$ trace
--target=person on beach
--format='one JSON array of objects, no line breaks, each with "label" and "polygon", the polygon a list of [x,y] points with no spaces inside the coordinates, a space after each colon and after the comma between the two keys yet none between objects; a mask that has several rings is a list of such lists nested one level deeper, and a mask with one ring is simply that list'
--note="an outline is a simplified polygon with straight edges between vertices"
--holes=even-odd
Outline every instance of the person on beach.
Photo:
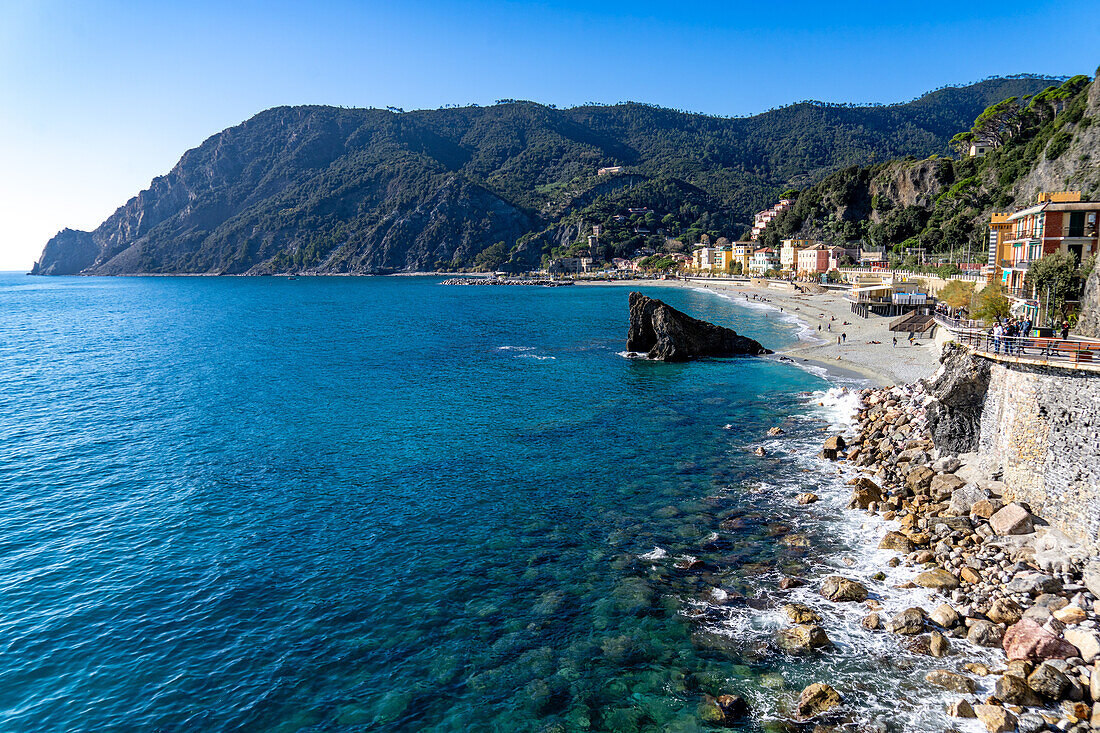
[{"label": "person on beach", "polygon": [[844,342],[846,342],[846,333],[842,333],[841,335],[843,343]]},{"label": "person on beach", "polygon": [[908,335],[908,341],[910,346],[914,346],[914,333],[910,331]]},{"label": "person on beach", "polygon": [[841,339],[839,335],[837,337],[837,342],[836,340],[837,345],[840,345],[841,341]]},{"label": "person on beach", "polygon": [[893,348],[896,348],[897,344],[897,336],[893,337]]}]

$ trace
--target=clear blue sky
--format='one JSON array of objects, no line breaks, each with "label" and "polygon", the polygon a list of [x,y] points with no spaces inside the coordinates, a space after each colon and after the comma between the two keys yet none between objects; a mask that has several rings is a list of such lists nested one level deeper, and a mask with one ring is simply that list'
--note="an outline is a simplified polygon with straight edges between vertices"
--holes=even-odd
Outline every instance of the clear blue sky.
[{"label": "clear blue sky", "polygon": [[270,106],[309,103],[414,109],[516,97],[565,106],[594,101],[636,100],[715,114],[745,114],[807,98],[845,102],[906,100],[940,85],[1011,73],[1092,74],[1100,62],[1100,4],[1094,0],[896,4],[880,2],[523,2],[515,1],[279,2],[0,0],[0,269],[29,269],[47,239],[63,227],[91,229],[205,138]]}]

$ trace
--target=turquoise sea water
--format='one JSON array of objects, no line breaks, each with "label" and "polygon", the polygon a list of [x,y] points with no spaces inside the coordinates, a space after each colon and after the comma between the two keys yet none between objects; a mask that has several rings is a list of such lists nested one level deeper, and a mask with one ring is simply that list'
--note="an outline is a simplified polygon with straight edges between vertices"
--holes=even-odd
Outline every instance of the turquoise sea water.
[{"label": "turquoise sea water", "polygon": [[[447,287],[430,278],[36,278],[2,274],[0,284],[0,724],[3,730],[552,731],[704,730],[695,709],[705,695],[739,690],[754,706],[753,731],[776,717],[823,663],[779,654],[770,645],[780,573],[819,575],[849,547],[837,478],[809,470],[824,427],[837,420],[821,393],[829,386],[821,377],[767,358],[670,365],[624,358],[628,288],[595,286],[554,289]],[[791,324],[701,291],[643,285],[643,291],[703,318],[732,326],[776,349],[796,339]],[[861,704],[874,710],[881,684],[866,677],[883,662],[854,638],[828,661],[832,674],[866,687]],[[802,489],[826,496],[811,517],[791,500]],[[782,441],[766,443],[765,431],[776,424],[787,430]],[[767,443],[768,457],[750,451]]]}]

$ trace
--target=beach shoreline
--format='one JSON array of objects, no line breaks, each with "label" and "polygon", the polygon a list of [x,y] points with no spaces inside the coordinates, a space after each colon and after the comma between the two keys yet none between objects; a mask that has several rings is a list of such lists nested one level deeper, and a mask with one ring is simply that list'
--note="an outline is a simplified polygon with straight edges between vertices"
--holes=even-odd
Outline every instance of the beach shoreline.
[{"label": "beach shoreline", "polygon": [[755,285],[750,282],[685,280],[674,282],[681,286],[710,291],[730,297],[734,301],[750,307],[770,308],[792,318],[802,325],[808,335],[800,335],[798,344],[776,351],[779,355],[823,367],[832,374],[849,377],[854,373],[878,386],[904,385],[934,375],[939,367],[939,348],[932,339],[916,340],[915,345],[909,345],[907,335],[888,331],[890,318],[879,316],[863,318],[852,313],[849,302],[839,293],[834,291],[814,295],[773,287]]}]

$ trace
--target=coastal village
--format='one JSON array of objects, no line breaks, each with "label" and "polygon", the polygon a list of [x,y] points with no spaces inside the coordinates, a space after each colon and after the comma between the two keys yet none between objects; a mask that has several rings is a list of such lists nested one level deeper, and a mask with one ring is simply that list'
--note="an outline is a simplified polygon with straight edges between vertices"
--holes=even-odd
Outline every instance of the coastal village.
[{"label": "coastal village", "polygon": [[[712,243],[705,233],[689,254],[671,251],[663,255],[650,248],[641,249],[635,258],[600,262],[593,253],[598,252],[600,227],[594,226],[588,238],[589,247],[572,257],[551,259],[541,274],[558,279],[616,279],[647,276],[750,282],[779,288],[797,283],[815,283],[843,290],[853,302],[864,307],[852,310],[864,318],[871,313],[899,315],[915,306],[933,305],[939,292],[952,282],[964,283],[974,296],[988,286],[1001,290],[1009,303],[1007,315],[1043,328],[1060,326],[1063,318],[1075,318],[1077,301],[1061,303],[1057,314],[1043,283],[1028,283],[1027,274],[1040,260],[1059,254],[1071,257],[1078,266],[1100,253],[1100,201],[1084,199],[1081,191],[1040,192],[1033,205],[1010,212],[994,212],[988,224],[988,248],[986,262],[948,262],[940,258],[933,261],[922,251],[911,253],[923,270],[892,267],[885,247],[865,247],[862,242],[831,243],[804,239],[784,239],[777,250],[757,243],[767,226],[793,202],[783,198],[772,207],[756,214],[746,241],[731,242],[721,237]],[[969,306],[956,306],[954,311],[968,316]],[[669,250],[682,248],[678,242],[668,239]],[[650,209],[631,209],[628,214],[649,213]],[[956,271],[950,274],[942,272],[945,266]],[[881,308],[890,303],[903,308]]]}]

